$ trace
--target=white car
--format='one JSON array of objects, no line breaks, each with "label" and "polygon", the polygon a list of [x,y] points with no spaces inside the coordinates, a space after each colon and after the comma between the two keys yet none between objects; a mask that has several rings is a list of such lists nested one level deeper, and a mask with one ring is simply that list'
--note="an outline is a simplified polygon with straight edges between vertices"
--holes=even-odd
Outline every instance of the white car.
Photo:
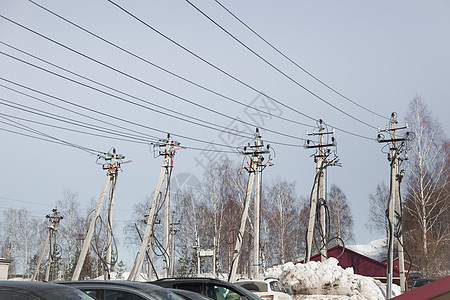
[{"label": "white car", "polygon": [[265,300],[293,300],[291,296],[285,288],[281,284],[277,279],[272,278],[268,278],[264,280],[239,280],[234,283],[250,291]]}]

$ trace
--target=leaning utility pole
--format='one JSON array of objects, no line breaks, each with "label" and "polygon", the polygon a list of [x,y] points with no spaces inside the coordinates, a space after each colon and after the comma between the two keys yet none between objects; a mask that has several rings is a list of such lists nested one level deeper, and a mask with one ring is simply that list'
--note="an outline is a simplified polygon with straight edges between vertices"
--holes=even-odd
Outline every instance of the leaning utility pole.
[{"label": "leaning utility pole", "polygon": [[53,254],[55,234],[57,230],[56,226],[59,224],[60,220],[63,219],[63,216],[60,216],[58,211],[56,208],[52,210],[54,216],[46,215],[46,218],[52,223],[48,228],[48,233],[44,245],[37,262],[36,268],[33,274],[31,279],[32,281],[37,280],[40,265],[45,252],[45,250],[50,239],[50,245],[46,264],[45,281],[48,281]]},{"label": "leaning utility pole", "polygon": [[[249,204],[255,178],[257,182],[254,194],[255,214],[254,223],[254,239],[253,262],[253,278],[257,277],[259,270],[259,225],[260,219],[259,215],[260,207],[260,183],[259,185],[260,178],[259,174],[264,170],[266,166],[272,166],[273,164],[270,158],[266,164],[262,164],[264,159],[263,154],[270,154],[270,146],[269,144],[265,150],[258,129],[256,129],[254,146],[249,145],[243,148],[242,154],[252,156],[252,159],[249,164],[245,169],[249,172],[249,177],[243,211],[241,219],[240,228],[238,233],[229,276],[228,281],[234,283],[242,245],[242,242],[245,231],[245,226],[248,216]],[[251,149],[247,153],[247,148]]]},{"label": "leaning utility pole", "polygon": [[[170,135],[168,135],[167,139],[163,139],[158,143],[154,144],[155,147],[164,147],[164,151],[159,151],[159,156],[164,156],[159,177],[153,199],[152,206],[149,213],[146,227],[139,252],[129,276],[126,280],[134,281],[138,280],[139,275],[145,255],[150,245],[150,241],[153,236],[155,222],[157,210],[159,206],[162,185],[165,180],[165,192],[164,197],[166,212],[169,208],[169,195],[170,179],[173,166],[173,161],[176,150],[175,147],[181,144],[170,139]],[[166,235],[164,241],[164,273],[166,278],[168,275],[168,265],[169,261],[168,252],[168,239],[166,244]],[[168,214],[165,212],[166,224],[168,224]],[[150,249],[150,257],[154,249]],[[168,237],[169,232],[164,230]]]},{"label": "leaning utility pole", "polygon": [[[400,128],[396,127],[397,122],[395,113],[392,113],[390,121],[390,126],[383,130],[378,129],[378,134],[377,141],[380,143],[390,143],[390,151],[388,154],[388,160],[390,163],[391,170],[390,183],[390,194],[388,206],[388,249],[387,272],[387,278],[386,299],[390,299],[392,295],[393,267],[394,251],[394,236],[397,236],[398,245],[399,267],[401,293],[405,292],[406,288],[406,280],[404,266],[403,237],[402,219],[402,208],[400,192],[400,184],[404,174],[404,170],[399,171],[399,166],[403,160],[407,160],[407,148],[406,143],[409,139],[409,132],[406,132],[405,136],[401,138],[397,138],[397,131],[408,128],[407,125]],[[389,139],[385,139],[381,132],[389,133],[390,137]],[[396,230],[394,229],[396,225]]]},{"label": "leaning utility pole", "polygon": [[[311,145],[312,141],[308,140],[306,141],[305,148],[313,148],[318,149],[318,154],[313,156],[316,164],[316,172],[310,202],[310,212],[307,233],[305,264],[310,261],[312,247],[312,243],[314,236],[314,232],[315,220],[318,219],[321,239],[320,251],[321,255],[321,261],[324,261],[327,257],[327,246],[326,217],[326,213],[325,209],[326,203],[324,177],[324,172],[328,166],[335,165],[337,164],[339,160],[336,154],[332,160],[327,159],[332,152],[327,147],[336,146],[334,137],[331,137],[331,143],[324,144],[323,139],[324,135],[330,135],[334,134],[334,130],[330,132],[324,132],[325,127],[323,122],[320,118],[319,123],[319,132],[317,133],[313,130],[313,134],[306,133],[306,135],[314,136],[318,134],[319,140],[317,145]],[[319,215],[317,218],[317,211],[319,211]]]},{"label": "leaning utility pole", "polygon": [[104,272],[105,279],[109,279],[109,274],[112,264],[111,255],[112,257],[112,212],[114,197],[114,193],[119,169],[120,169],[122,162],[121,160],[125,158],[122,154],[116,154],[116,150],[113,148],[111,153],[108,152],[104,157],[99,155],[98,159],[104,159],[105,163],[102,164],[102,168],[107,171],[107,173],[97,205],[95,209],[85,238],[82,247],[72,278],[72,282],[78,280],[88,251],[90,247],[91,242],[94,232],[96,223],[99,216],[102,205],[106,196],[106,191],[109,183],[110,188],[109,195],[108,213],[107,236],[105,267],[105,274]]}]

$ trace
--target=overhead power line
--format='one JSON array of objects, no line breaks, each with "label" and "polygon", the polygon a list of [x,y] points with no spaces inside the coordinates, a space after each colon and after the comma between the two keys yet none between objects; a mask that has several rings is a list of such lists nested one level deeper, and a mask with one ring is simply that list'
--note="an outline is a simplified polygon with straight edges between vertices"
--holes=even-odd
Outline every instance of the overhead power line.
[{"label": "overhead power line", "polygon": [[[107,138],[112,138],[125,141],[132,142],[147,144],[152,142],[156,142],[157,140],[139,137],[137,136],[131,136],[120,132],[116,130],[94,125],[64,117],[60,117],[54,114],[44,112],[44,111],[32,108],[32,110],[24,108],[28,106],[16,107],[0,102],[0,105],[6,105],[10,107],[15,108],[20,110],[56,121],[62,122],[76,126],[105,133],[110,135],[114,135],[114,137],[110,137],[98,134],[88,132],[55,125],[49,123],[37,121],[31,119],[14,116],[8,114],[0,113],[0,116],[4,116],[17,119],[24,121],[46,126],[70,131],[84,134]],[[6,101],[11,102],[5,99],[1,98],[0,97],[0,101]],[[126,138],[120,138],[116,136],[121,136]]]},{"label": "overhead power line", "polygon": [[313,96],[335,109],[345,115],[371,128],[375,129],[378,127],[368,124],[367,122],[363,121],[340,108],[328,101],[311,90],[286,73],[270,62],[258,53],[232,34],[222,26],[196,6],[188,0],[184,0],[189,4],[210,21],[218,27],[233,39],[249,51],[271,67],[279,73],[304,90]]},{"label": "overhead power line", "polygon": [[[147,106],[140,104],[134,102],[119,96],[110,93],[89,85],[57,73],[41,67],[35,64],[26,61],[8,54],[4,52],[0,51],[0,55],[1,54],[38,69],[59,77],[69,81],[91,89],[117,99],[124,101],[128,103],[154,112],[180,120],[193,124],[206,128],[221,132],[225,131],[208,125],[201,124],[193,121],[166,113],[166,112],[151,108]],[[249,137],[245,136],[235,133],[227,132],[227,133],[242,137]],[[222,126],[212,123],[214,127],[215,126],[226,128]],[[297,136],[293,138],[299,139]]]},{"label": "overhead power line", "polygon": [[[167,131],[152,127],[132,121],[116,116],[115,116],[93,109],[87,107],[67,100],[38,90],[21,84],[7,79],[0,76],[0,80],[2,80],[12,84],[51,98],[59,101],[88,111],[97,114],[116,120],[136,126],[154,131],[166,135]],[[229,148],[234,148],[234,146],[208,141],[179,134],[172,134],[179,137],[189,140],[206,144],[212,144],[216,146],[224,147]]]},{"label": "overhead power line", "polygon": [[316,121],[316,119],[296,109],[291,107],[276,99],[255,88],[249,84],[241,80],[220,68],[215,65],[194,52],[190,50],[155,28],[146,22],[136,16],[124,8],[113,1],[107,0],[112,4],[136,20],[156,33],[187,52],[203,62],[230,78],[236,81],[250,89],[270,99],[286,108],[295,112],[311,120]]},{"label": "overhead power line", "polygon": [[296,124],[310,127],[311,125],[270,113],[270,112],[259,109],[256,107],[249,105],[211,89],[180,75],[161,66],[128,50],[114,43],[87,29],[43,6],[31,0],[27,0],[30,2],[51,14],[59,18],[81,30],[97,38],[111,46],[112,46],[138,59],[143,62],[152,66],[158,69],[179,79],[211,93],[222,98],[242,106],[267,115],[276,118],[289,122]]},{"label": "overhead power line", "polygon": [[[189,49],[177,42],[173,39],[166,35],[124,8],[111,0],[107,0],[112,4],[117,7],[125,13],[153,31],[177,46],[195,57],[218,71],[239,83],[252,90],[270,99],[278,104],[311,120],[317,121],[318,119],[312,117],[274,98],[259,90],[247,83],[234,76],[220,68],[215,65]],[[373,140],[372,138],[358,134],[333,126],[343,132],[354,136],[359,137],[364,139]]]},{"label": "overhead power line", "polygon": [[[156,86],[138,78],[102,62],[78,51],[44,35],[15,21],[4,16],[0,15],[4,19],[20,27],[37,35],[62,47],[83,57],[101,65],[120,74],[171,96],[200,108],[229,119],[254,127],[258,127],[257,125],[232,117],[218,111],[199,104],[193,101],[178,95]],[[138,104],[123,98],[106,92],[85,84],[61,75],[15,57],[4,52],[0,52],[2,54],[52,74],[84,86],[127,102],[134,105],[137,105],[150,110],[161,113],[168,116],[174,117],[174,116]],[[259,126],[263,130],[295,139],[301,140],[301,138]],[[221,131],[217,129],[191,121],[177,117],[178,119],[211,129]],[[232,133],[230,134],[237,135],[236,133]],[[219,125],[214,125],[220,127]]]},{"label": "overhead power line", "polygon": [[84,114],[68,108],[62,106],[31,95],[20,91],[2,84],[0,84],[0,87],[2,87],[9,90],[22,95],[33,99],[38,101],[49,105],[72,113],[78,115],[103,123],[122,129],[135,133],[139,135],[142,135],[149,139],[157,140],[160,138],[158,137],[141,133],[141,132],[128,128],[121,126],[117,124],[113,123]]},{"label": "overhead power line", "polygon": [[226,11],[239,22],[259,38],[270,47],[278,53],[283,57],[300,69],[308,75],[335,93],[345,99],[364,110],[384,119],[390,119],[372,110],[367,108],[346,96],[329,85],[314,75],[292,59],[285,54],[266,39],[248,25],[232,12],[218,0],[215,0],[216,3]]},{"label": "overhead power line", "polygon": [[[43,59],[36,56],[4,42],[0,41],[0,44],[4,45],[31,57],[59,69],[67,72],[78,77],[106,88],[118,93],[147,104],[161,109],[161,110],[146,108],[153,111],[164,115],[168,115],[175,118],[180,118],[178,117],[167,114],[167,111],[188,118],[213,126],[221,128],[224,130],[228,130],[229,128],[207,121],[194,117],[190,115],[179,112],[148,101],[107,85],[67,69]],[[31,63],[21,60],[13,56],[11,56],[0,51],[0,54],[2,54],[20,61],[21,62],[32,66],[41,70],[70,81],[95,90],[131,104],[138,105],[121,97],[117,97],[113,95],[92,87],[79,82],[48,70]],[[248,134],[247,132],[239,131],[233,131],[234,134]],[[186,120],[188,122],[192,122],[187,120]],[[193,122],[194,124],[198,123]]]},{"label": "overhead power line", "polygon": [[[166,134],[167,131],[151,127],[135,122],[131,121],[93,109],[72,102],[32,88],[4,78],[0,77],[1,80],[20,87],[51,98],[87,111],[101,115],[112,119],[121,121],[132,125]],[[42,99],[17,90],[6,86],[2,84],[0,86],[34,99],[57,107],[83,116],[101,122],[143,135],[147,136],[151,139],[157,140],[158,138],[154,136],[149,136],[140,132],[93,117],[56,105]],[[184,135],[173,133],[172,135],[184,139],[211,145],[222,147],[235,149],[235,146],[232,146],[225,144],[208,141]],[[183,148],[197,150],[202,150],[208,152],[216,152],[235,153],[235,151],[212,149],[207,149],[196,147],[187,146],[183,144]],[[274,141],[270,141],[271,144],[281,145],[291,147],[301,147],[301,145],[285,143]]]},{"label": "overhead power line", "polygon": [[[1,130],[8,131],[30,137],[41,139],[41,140],[54,142],[67,146],[69,146],[80,149],[93,155],[101,154],[105,153],[100,151],[89,148],[60,139],[37,130],[22,124],[21,123],[10,120],[4,116],[0,116],[2,118],[8,120],[10,123],[14,123],[9,125],[29,132],[42,136],[46,137],[47,139],[16,132],[9,130],[3,129]],[[3,123],[7,124],[8,123],[2,122]]]}]

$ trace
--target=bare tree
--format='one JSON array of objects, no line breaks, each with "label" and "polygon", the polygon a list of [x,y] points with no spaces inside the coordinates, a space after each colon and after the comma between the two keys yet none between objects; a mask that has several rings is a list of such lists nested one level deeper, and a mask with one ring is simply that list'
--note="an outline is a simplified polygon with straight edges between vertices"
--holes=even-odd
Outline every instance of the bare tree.
[{"label": "bare tree", "polygon": [[295,194],[295,184],[282,180],[279,177],[269,184],[266,195],[263,199],[262,204],[265,218],[268,218],[269,234],[268,243],[271,247],[267,247],[268,257],[266,258],[270,264],[283,264],[294,259],[297,256],[295,252],[296,248],[294,236],[296,236],[296,229],[298,222],[298,201]]},{"label": "bare tree", "polygon": [[375,192],[369,195],[370,204],[370,208],[368,218],[365,226],[372,232],[374,231],[387,234],[388,226],[386,215],[386,211],[388,207],[388,203],[390,195],[389,189],[383,181],[377,185]]},{"label": "bare tree", "polygon": [[442,226],[444,218],[448,220],[448,211],[450,203],[448,190],[449,182],[448,148],[445,147],[445,137],[439,122],[433,118],[425,103],[419,97],[415,97],[410,104],[407,119],[415,138],[410,145],[408,169],[410,175],[406,178],[407,190],[407,196],[405,206],[405,228],[410,251],[415,261],[426,275],[439,275],[442,266],[437,255],[442,248],[449,250],[450,230],[448,226]]},{"label": "bare tree", "polygon": [[336,245],[341,241],[345,243],[353,241],[353,219],[347,199],[346,195],[344,193],[337,185],[333,184],[330,189],[327,202],[328,202],[328,206],[330,218],[330,222],[329,243],[328,241],[329,246]]},{"label": "bare tree", "polygon": [[77,246],[78,246],[86,228],[84,220],[80,213],[80,209],[81,205],[78,199],[78,195],[70,190],[63,190],[63,199],[57,201],[57,206],[61,214],[64,218],[58,225],[57,240],[62,249],[63,254],[62,261],[63,272],[66,279],[69,279],[68,269],[74,264],[75,254]]}]

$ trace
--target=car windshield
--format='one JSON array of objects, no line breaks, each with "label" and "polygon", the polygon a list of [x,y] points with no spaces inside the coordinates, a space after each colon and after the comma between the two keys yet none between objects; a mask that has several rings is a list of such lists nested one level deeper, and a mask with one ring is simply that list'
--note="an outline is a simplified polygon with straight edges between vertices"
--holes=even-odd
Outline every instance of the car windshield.
[{"label": "car windshield", "polygon": [[161,289],[153,289],[146,292],[158,300],[184,300],[184,299],[176,294],[165,289]]},{"label": "car windshield", "polygon": [[272,290],[278,292],[283,292],[283,287],[282,287],[280,282],[278,281],[271,281],[270,284]]},{"label": "car windshield", "polygon": [[240,293],[238,294],[242,294],[249,299],[256,300],[261,300],[261,298],[244,288],[236,284],[233,284],[233,288],[237,290]]},{"label": "car windshield", "polygon": [[239,285],[248,290],[252,292],[267,292],[267,284],[264,282],[243,282],[241,283],[237,282],[237,285]]},{"label": "car windshield", "polygon": [[42,293],[42,296],[49,300],[92,300],[95,298],[92,298],[86,294],[79,290],[75,289],[57,289],[48,291]]}]

